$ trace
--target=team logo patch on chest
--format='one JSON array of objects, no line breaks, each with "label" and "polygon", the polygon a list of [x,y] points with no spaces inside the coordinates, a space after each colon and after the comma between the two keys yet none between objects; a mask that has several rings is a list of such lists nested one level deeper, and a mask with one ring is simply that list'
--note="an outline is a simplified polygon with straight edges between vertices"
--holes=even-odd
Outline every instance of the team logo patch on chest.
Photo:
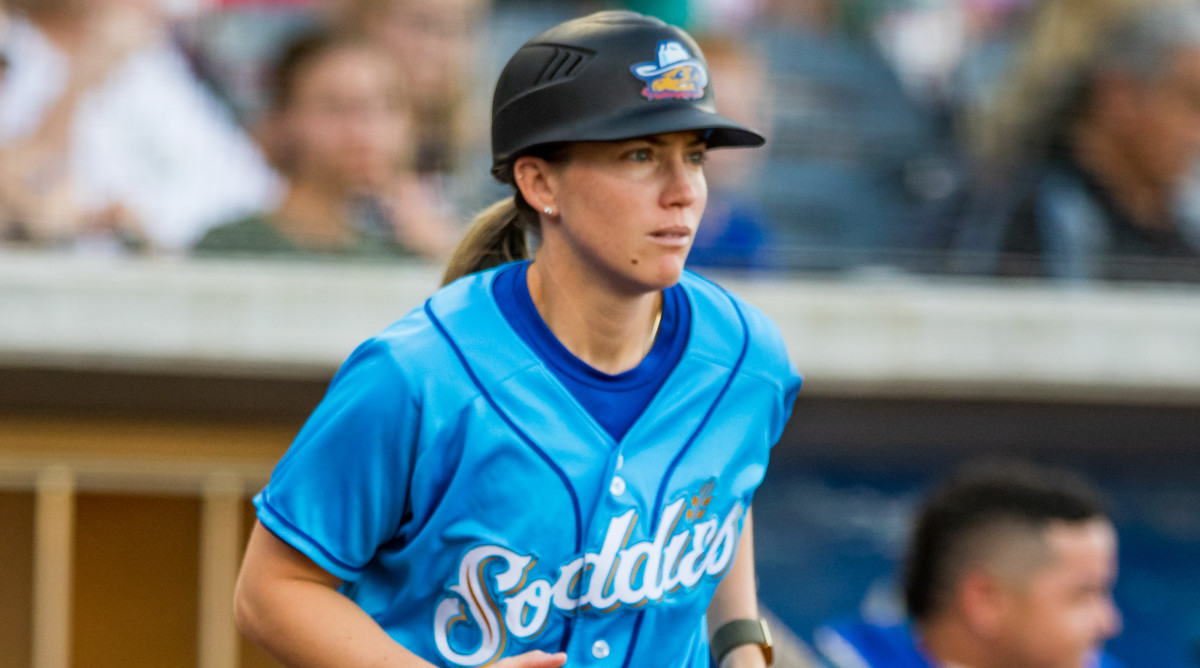
[{"label": "team logo patch on chest", "polygon": [[632,73],[647,84],[640,94],[651,100],[678,99],[698,99],[703,97],[705,88],[708,82],[708,74],[703,62],[692,56],[680,41],[668,40],[658,43],[655,61],[637,63],[631,67]]},{"label": "team logo patch on chest", "polygon": [[722,519],[711,515],[704,521],[685,520],[685,515],[695,516],[695,504],[691,497],[679,499],[662,510],[654,537],[630,544],[639,519],[634,508],[610,520],[600,550],[558,566],[553,578],[529,579],[537,564],[537,559],[498,545],[482,545],[471,549],[461,559],[456,580],[435,610],[434,633],[437,649],[445,659],[459,666],[483,666],[501,658],[510,636],[525,640],[538,636],[546,626],[552,612],[569,613],[587,609],[608,613],[623,607],[640,607],[697,588],[705,577],[720,579],[731,564],[738,543],[740,521],[745,509],[739,501]]}]

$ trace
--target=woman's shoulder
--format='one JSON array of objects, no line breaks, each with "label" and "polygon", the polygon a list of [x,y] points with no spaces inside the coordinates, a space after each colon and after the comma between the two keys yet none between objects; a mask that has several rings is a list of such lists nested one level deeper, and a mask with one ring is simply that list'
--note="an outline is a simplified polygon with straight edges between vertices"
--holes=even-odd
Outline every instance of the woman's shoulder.
[{"label": "woman's shoulder", "polygon": [[428,314],[426,302],[416,307],[407,314],[378,333],[367,341],[387,353],[401,372],[408,374],[433,373],[448,357],[449,350],[443,337]]},{"label": "woman's shoulder", "polygon": [[781,333],[773,320],[757,307],[738,295],[711,280],[686,271],[680,283],[687,292],[693,311],[693,328],[704,337],[703,345],[719,349],[719,356],[725,359],[741,359],[744,371],[776,379],[795,376]]},{"label": "woman's shoulder", "polygon": [[779,330],[773,321],[757,307],[740,296],[711,280],[691,272],[685,272],[680,282],[689,296],[693,308],[697,310],[699,317],[714,318],[723,323],[725,327],[739,329],[746,328],[752,337],[765,336],[779,338]]},{"label": "woman's shoulder", "polygon": [[340,366],[331,385],[331,391],[340,387],[365,401],[408,401],[420,407],[435,399],[442,406],[446,400],[455,403],[470,397],[461,393],[471,384],[453,381],[461,371],[452,353],[427,317],[423,306],[419,306],[403,317],[359,344]]},{"label": "woman's shoulder", "polygon": [[372,340],[378,345],[384,346],[396,360],[401,368],[420,373],[446,371],[445,365],[453,366],[459,364],[450,340],[456,338],[447,330],[455,324],[448,321],[479,322],[482,309],[494,309],[485,274],[475,274],[459,280],[434,292],[427,300],[377,334]]}]

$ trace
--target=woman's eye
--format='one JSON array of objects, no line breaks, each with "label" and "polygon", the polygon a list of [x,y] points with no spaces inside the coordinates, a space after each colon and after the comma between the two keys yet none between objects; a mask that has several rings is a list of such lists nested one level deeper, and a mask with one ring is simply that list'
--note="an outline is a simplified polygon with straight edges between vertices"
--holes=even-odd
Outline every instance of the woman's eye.
[{"label": "woman's eye", "polygon": [[694,164],[700,165],[704,164],[707,160],[707,152],[703,150],[699,150],[689,154],[689,160]]},{"label": "woman's eye", "polygon": [[651,157],[651,153],[649,149],[636,149],[627,153],[627,159],[634,162],[644,162],[649,161]]}]

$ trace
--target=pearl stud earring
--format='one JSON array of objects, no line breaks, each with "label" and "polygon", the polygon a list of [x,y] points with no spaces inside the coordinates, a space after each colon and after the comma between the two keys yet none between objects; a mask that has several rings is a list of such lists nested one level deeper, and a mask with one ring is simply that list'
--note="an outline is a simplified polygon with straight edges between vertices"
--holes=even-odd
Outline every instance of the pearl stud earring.
[{"label": "pearl stud earring", "polygon": [[543,212],[547,215],[553,215],[554,211],[553,207],[548,206],[544,207]]}]

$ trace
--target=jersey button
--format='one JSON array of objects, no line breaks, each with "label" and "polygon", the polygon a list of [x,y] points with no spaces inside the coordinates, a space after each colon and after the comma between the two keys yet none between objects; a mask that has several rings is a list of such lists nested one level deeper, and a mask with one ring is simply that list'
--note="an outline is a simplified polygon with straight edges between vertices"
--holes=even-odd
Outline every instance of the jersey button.
[{"label": "jersey button", "polygon": [[623,455],[619,454],[617,459],[616,468],[620,470],[623,466]]},{"label": "jersey button", "polygon": [[597,659],[603,659],[609,656],[610,652],[610,648],[607,642],[603,640],[597,640],[592,646],[592,655]]},{"label": "jersey button", "polygon": [[626,488],[625,481],[619,476],[614,476],[610,485],[610,492],[615,496],[620,496],[625,492]]}]

